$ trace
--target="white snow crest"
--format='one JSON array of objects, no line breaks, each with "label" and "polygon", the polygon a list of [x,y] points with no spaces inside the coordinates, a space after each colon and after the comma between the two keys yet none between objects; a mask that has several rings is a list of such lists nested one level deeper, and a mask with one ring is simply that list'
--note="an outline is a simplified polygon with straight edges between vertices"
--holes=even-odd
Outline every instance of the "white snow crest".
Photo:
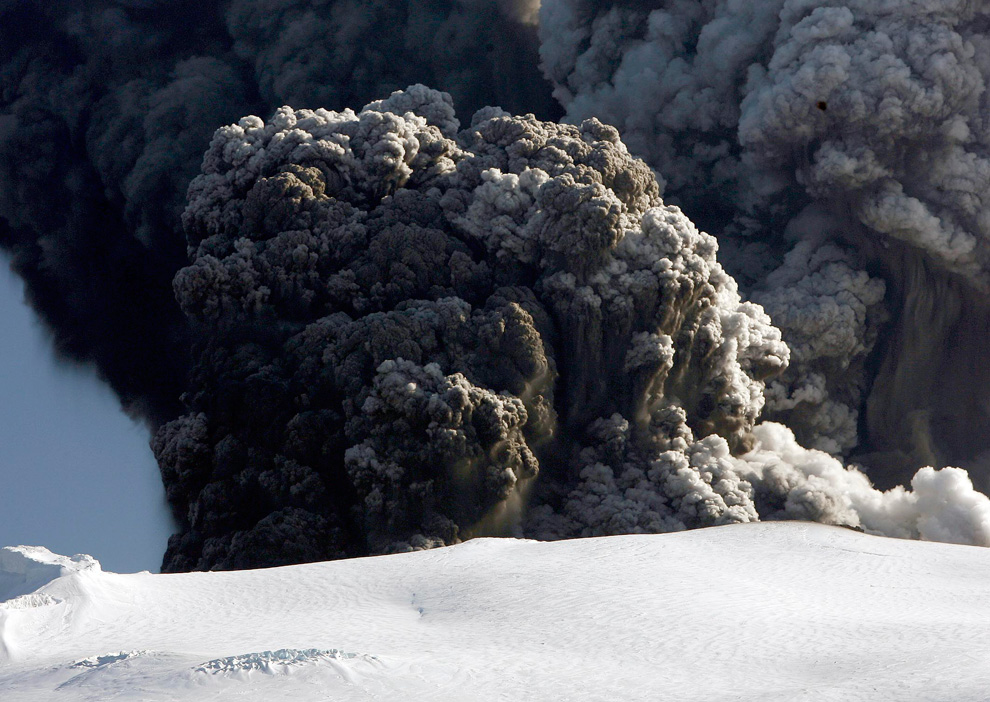
[{"label": "white snow crest", "polygon": [[57,578],[73,573],[86,571],[101,572],[100,563],[90,555],[79,554],[69,557],[55,554],[43,547],[27,546],[15,546],[0,548],[0,603],[29,594]]},{"label": "white snow crest", "polygon": [[270,675],[288,675],[296,667],[357,658],[359,654],[343,652],[337,649],[282,649],[272,651],[264,651],[215,659],[207,662],[196,668],[196,672],[225,675],[240,674],[256,671]]},{"label": "white snow crest", "polygon": [[55,605],[63,601],[44,593],[32,593],[15,597],[4,601],[0,602],[0,609],[13,610],[18,610],[31,609]]},{"label": "white snow crest", "polygon": [[136,651],[123,651],[88,657],[75,662],[69,667],[74,668],[101,668],[132,658],[150,655],[151,651],[140,650]]}]

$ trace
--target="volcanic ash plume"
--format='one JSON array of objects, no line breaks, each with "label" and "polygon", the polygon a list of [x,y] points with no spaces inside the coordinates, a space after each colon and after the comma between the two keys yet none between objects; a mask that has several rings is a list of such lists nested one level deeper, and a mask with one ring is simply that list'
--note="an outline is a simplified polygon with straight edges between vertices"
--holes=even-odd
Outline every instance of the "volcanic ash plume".
[{"label": "volcanic ash plume", "polygon": [[430,547],[481,534],[514,533],[550,538],[595,534],[665,531],[768,517],[814,519],[899,535],[990,543],[990,501],[967,487],[964,471],[919,473],[914,492],[878,493],[863,475],[818,452],[802,449],[782,426],[753,427],[763,406],[765,383],[785,370],[789,352],[761,306],[741,301],[735,283],[716,261],[717,242],[662,199],[650,168],[630,156],[615,130],[593,119],[571,127],[485,108],[461,131],[449,96],[418,85],[355,112],[280,108],[268,122],[250,116],[216,132],[183,216],[192,262],[174,278],[176,296],[198,339],[186,414],[161,428],[154,443],[170,500],[186,525],[170,542],[165,569],[234,568]]},{"label": "volcanic ash plume", "polygon": [[990,285],[990,212],[984,199],[990,185],[989,8],[983,3],[936,0],[772,0],[765,2],[601,2],[590,0],[545,0],[541,10],[541,62],[572,122],[594,116],[617,126],[633,153],[643,156],[666,180],[664,196],[720,237],[728,266],[772,316],[794,351],[791,366],[768,393],[767,416],[785,420],[803,441],[838,455],[859,452],[886,484],[905,480],[918,465],[960,461],[976,469],[982,486],[990,486],[984,453],[990,448],[990,381],[983,358]]}]

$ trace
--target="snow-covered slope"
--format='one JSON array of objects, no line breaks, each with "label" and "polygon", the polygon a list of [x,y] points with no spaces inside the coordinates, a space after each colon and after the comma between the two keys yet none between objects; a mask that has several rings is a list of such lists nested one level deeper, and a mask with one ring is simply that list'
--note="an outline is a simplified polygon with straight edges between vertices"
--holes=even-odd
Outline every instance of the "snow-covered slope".
[{"label": "snow-covered slope", "polygon": [[[990,697],[990,549],[887,539],[814,524],[760,523],[663,535],[614,537],[550,543],[488,539],[425,552],[252,571],[169,575],[107,573],[83,558],[63,559],[38,549],[5,549],[0,555],[0,698],[5,702],[40,700],[438,700],[662,700],[666,701],[939,700],[986,702]],[[23,590],[44,576],[51,579],[31,593]]]}]

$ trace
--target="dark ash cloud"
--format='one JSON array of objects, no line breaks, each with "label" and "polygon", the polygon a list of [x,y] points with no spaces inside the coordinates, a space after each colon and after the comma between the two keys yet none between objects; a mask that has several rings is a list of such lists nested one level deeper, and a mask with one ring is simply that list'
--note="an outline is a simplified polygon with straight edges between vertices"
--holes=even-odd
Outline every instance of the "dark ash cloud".
[{"label": "dark ash cloud", "polygon": [[963,471],[935,473],[912,492],[878,493],[862,473],[800,446],[784,426],[755,424],[764,404],[764,385],[785,370],[790,353],[761,307],[740,299],[735,283],[716,261],[717,242],[660,199],[658,183],[644,163],[631,157],[614,129],[592,119],[571,127],[484,109],[461,131],[449,96],[418,85],[354,112],[280,108],[268,122],[252,116],[218,130],[190,191],[184,218],[192,262],[175,276],[176,297],[197,333],[196,362],[185,415],[162,428],[154,443],[173,505],[186,515],[185,530],[170,541],[166,569],[231,568],[431,547],[489,533],[552,538],[672,530],[768,518],[799,518],[861,527],[876,532],[990,543],[990,501],[972,490]]},{"label": "dark ash cloud", "polygon": [[[651,171],[630,157],[613,129],[593,120],[575,128],[484,110],[460,133],[449,97],[417,85],[355,113],[280,109],[267,124],[253,116],[217,131],[184,215],[193,261],[175,277],[176,296],[200,337],[188,414],[164,427],[154,442],[173,501],[188,508],[188,531],[170,544],[168,568],[238,567],[275,556],[245,548],[284,520],[305,521],[306,552],[316,558],[452,543],[468,534],[519,526],[508,517],[546,463],[548,486],[568,487],[595,450],[617,461],[640,461],[692,436],[719,434],[722,446],[743,450],[762,403],[763,380],[782,370],[788,353],[762,309],[739,300],[734,284],[715,262],[715,240],[695,229],[677,209],[663,207]],[[701,490],[712,503],[703,511],[686,496],[663,510],[670,523],[698,524],[736,518],[733,508],[701,474],[687,490]],[[625,425],[626,437],[607,438],[615,421]]]},{"label": "dark ash cloud", "polygon": [[459,106],[471,111],[492,103],[553,118],[558,112],[538,71],[534,8],[526,3],[467,0],[444,2],[292,2],[229,1],[218,3],[92,0],[86,2],[7,0],[0,4],[0,245],[13,254],[15,268],[27,282],[30,301],[53,332],[58,350],[72,358],[94,362],[129,411],[156,425],[175,415],[189,368],[190,332],[172,297],[170,280],[186,258],[180,219],[187,187],[216,128],[250,112],[265,114],[287,102],[337,109],[361,104],[416,81],[428,82],[450,92]]}]

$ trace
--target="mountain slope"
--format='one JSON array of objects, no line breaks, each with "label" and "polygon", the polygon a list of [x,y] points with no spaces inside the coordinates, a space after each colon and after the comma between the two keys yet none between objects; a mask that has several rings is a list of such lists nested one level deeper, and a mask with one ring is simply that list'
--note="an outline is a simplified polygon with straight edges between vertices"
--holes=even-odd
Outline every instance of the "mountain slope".
[{"label": "mountain slope", "polygon": [[[106,573],[85,559],[58,559],[39,550],[0,553],[0,664],[0,697],[18,702],[36,700],[492,700],[912,700],[985,701],[990,684],[990,551],[978,548],[880,538],[813,524],[762,523],[663,535],[615,537],[546,543],[484,538],[453,547],[406,554],[251,571],[163,575]],[[39,561],[53,579],[28,595],[14,582]]]}]

